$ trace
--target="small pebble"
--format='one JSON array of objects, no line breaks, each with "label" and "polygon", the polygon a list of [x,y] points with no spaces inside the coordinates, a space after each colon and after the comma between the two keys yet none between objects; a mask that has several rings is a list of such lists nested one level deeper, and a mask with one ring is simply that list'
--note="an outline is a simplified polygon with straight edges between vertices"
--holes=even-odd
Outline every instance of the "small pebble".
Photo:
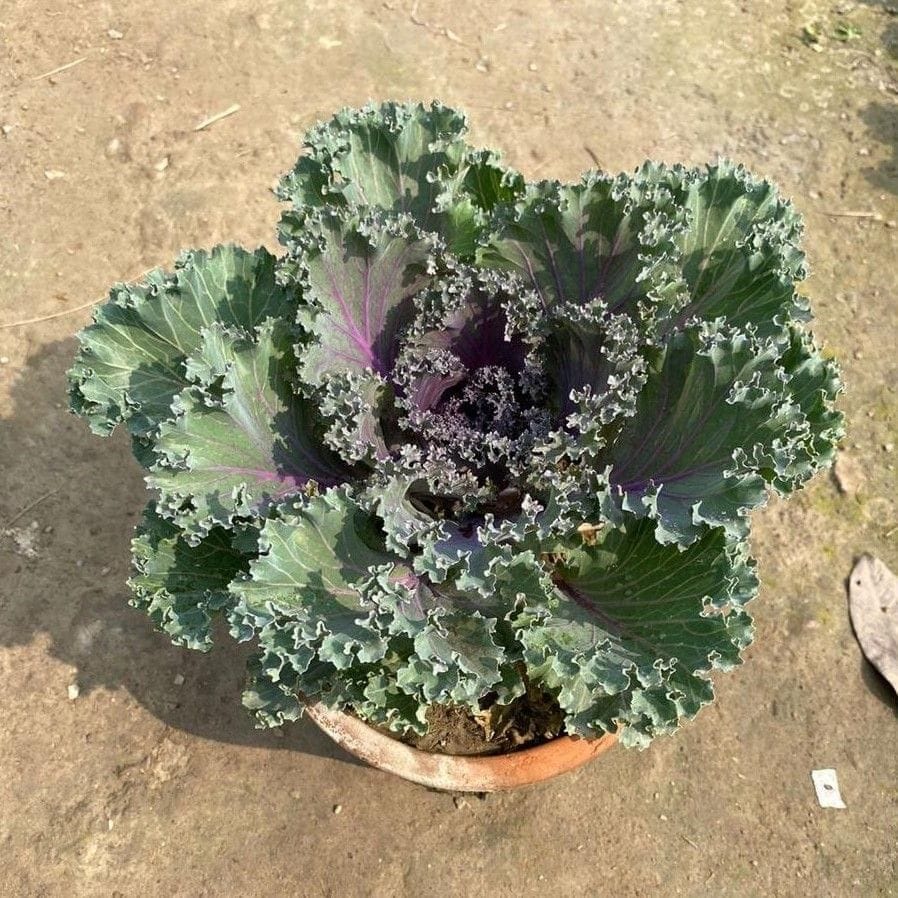
[{"label": "small pebble", "polygon": [[3,124],[0,128],[4,136],[8,136],[12,131],[14,126],[10,124]]},{"label": "small pebble", "polygon": [[884,452],[889,453],[893,452],[895,447],[893,443],[885,443],[882,448]]},{"label": "small pebble", "polygon": [[333,812],[336,816],[342,812],[343,808],[341,804],[336,804],[333,808]]},{"label": "small pebble", "polygon": [[531,61],[528,65],[528,69],[531,71],[537,71],[538,67],[536,63]]},{"label": "small pebble", "polygon": [[100,572],[100,576],[105,576],[109,574],[111,568],[107,566],[108,567],[103,567]]},{"label": "small pebble", "polygon": [[154,164],[154,169],[158,172],[163,172],[169,167],[170,161],[170,157],[166,156]]},{"label": "small pebble", "polygon": [[123,33],[115,29],[109,29],[107,32],[108,37],[113,40],[119,40],[123,39],[124,35]]},{"label": "small pebble", "polygon": [[185,682],[185,678],[183,674],[178,673],[173,677],[173,682],[175,686],[182,686]]},{"label": "small pebble", "polygon": [[5,365],[9,363],[9,357],[5,356],[0,356],[0,365]]},{"label": "small pebble", "polygon": [[667,821],[668,819],[668,817],[666,815],[662,814],[658,816],[661,821]]},{"label": "small pebble", "polygon": [[119,153],[121,146],[121,141],[117,138],[112,138],[108,143],[106,147],[106,154],[109,156],[113,156]]},{"label": "small pebble", "polygon": [[858,155],[862,156],[866,156],[865,157],[870,155],[870,151],[869,149],[865,147],[861,147],[858,151]]},{"label": "small pebble", "polygon": [[76,683],[68,684],[67,690],[67,694],[70,701],[74,701],[79,697],[80,693],[80,688]]},{"label": "small pebble", "polygon": [[44,175],[47,180],[52,181],[64,178],[66,177],[66,172],[59,170],[45,170]]}]

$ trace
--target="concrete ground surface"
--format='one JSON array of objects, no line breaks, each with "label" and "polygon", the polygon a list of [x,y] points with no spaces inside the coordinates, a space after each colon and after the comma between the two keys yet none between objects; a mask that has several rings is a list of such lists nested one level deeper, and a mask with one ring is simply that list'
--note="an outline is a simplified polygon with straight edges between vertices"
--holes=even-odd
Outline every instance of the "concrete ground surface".
[{"label": "concrete ground surface", "polygon": [[[0,892],[4,896],[496,896],[884,896],[898,893],[898,725],[896,697],[863,661],[849,626],[844,581],[858,553],[871,551],[897,571],[898,268],[898,10],[887,3],[783,0],[513,0],[507,3],[388,0],[128,0],[6,0],[0,9],[0,719]],[[99,440],[66,411],[65,376],[78,330],[110,283],[171,262],[180,249],[228,240],[273,246],[277,206],[268,188],[294,161],[302,131],[338,108],[372,99],[435,98],[468,110],[474,141],[497,147],[529,176],[572,178],[583,168],[632,169],[645,158],[697,163],[725,154],[778,181],[806,217],[816,332],[845,366],[847,426],[841,494],[825,475],[799,496],[756,513],[753,542],[764,584],[754,608],[758,633],[744,667],[719,678],[718,702],[674,737],[659,740],[643,753],[616,749],[579,773],[519,793],[461,798],[425,790],[352,762],[305,721],[278,733],[256,731],[240,704],[242,653],[225,643],[207,657],[172,647],[126,601],[129,532],[144,503],[144,483],[123,439]],[[836,767],[847,810],[818,808],[809,773]],[[240,110],[200,132],[197,123],[236,104]]]}]

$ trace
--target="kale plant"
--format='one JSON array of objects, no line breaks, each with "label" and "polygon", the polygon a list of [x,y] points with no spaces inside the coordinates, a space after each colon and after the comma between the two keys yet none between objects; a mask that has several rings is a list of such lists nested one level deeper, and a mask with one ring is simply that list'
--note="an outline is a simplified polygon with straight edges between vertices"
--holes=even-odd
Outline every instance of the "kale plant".
[{"label": "kale plant", "polygon": [[71,405],[99,435],[125,425],[153,496],[134,541],[133,602],[178,644],[207,651],[216,618],[225,618],[233,638],[258,644],[244,701],[267,726],[296,718],[306,697],[344,708],[397,732],[424,731],[428,705],[506,705],[533,685],[557,697],[569,733],[589,735],[618,730],[624,743],[639,745],[674,729],[712,699],[711,670],[734,667],[753,636],[746,605],[758,588],[748,549],[749,513],[771,490],[786,495],[831,461],[841,429],[838,374],[804,329],[810,310],[794,286],[805,274],[800,218],[772,185],[725,161],[699,170],[647,163],[630,176],[587,172],[578,183],[528,182],[491,152],[469,147],[464,116],[443,106],[388,104],[340,113],[307,134],[304,154],[280,183],[282,257],[229,245],[183,254],[172,272],[154,271],[138,284],[117,285],[84,332],[71,379]]}]

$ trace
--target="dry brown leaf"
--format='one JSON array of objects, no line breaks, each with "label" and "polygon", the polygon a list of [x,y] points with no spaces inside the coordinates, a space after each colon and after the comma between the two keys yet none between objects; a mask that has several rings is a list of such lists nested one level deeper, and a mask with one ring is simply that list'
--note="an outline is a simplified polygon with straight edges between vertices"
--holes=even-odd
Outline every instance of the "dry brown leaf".
[{"label": "dry brown leaf", "polygon": [[898,693],[898,579],[880,559],[865,554],[857,562],[850,576],[849,589],[849,604],[851,620],[859,643],[865,656]]}]

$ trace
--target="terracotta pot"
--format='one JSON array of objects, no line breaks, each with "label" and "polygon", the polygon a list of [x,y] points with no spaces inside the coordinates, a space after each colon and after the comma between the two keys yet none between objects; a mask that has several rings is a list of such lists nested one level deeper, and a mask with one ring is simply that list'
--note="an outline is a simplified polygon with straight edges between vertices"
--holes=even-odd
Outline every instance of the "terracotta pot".
[{"label": "terracotta pot", "polygon": [[456,756],[421,751],[387,736],[350,714],[330,709],[319,702],[306,706],[307,713],[316,724],[345,750],[375,767],[431,788],[446,791],[489,792],[513,789],[543,781],[580,767],[612,746],[618,738],[614,735],[606,735],[594,740],[563,736],[540,745],[504,754],[484,756]]}]

